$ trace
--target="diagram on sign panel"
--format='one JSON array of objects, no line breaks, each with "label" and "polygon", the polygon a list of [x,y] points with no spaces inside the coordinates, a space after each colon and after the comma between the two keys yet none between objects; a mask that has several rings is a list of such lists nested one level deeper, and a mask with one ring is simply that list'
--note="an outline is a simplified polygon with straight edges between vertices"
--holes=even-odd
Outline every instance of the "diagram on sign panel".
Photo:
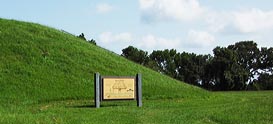
[{"label": "diagram on sign panel", "polygon": [[124,80],[115,80],[115,82],[113,86],[112,87],[114,93],[116,89],[119,93],[123,90],[126,90],[127,88],[128,87],[124,84]]},{"label": "diagram on sign panel", "polygon": [[105,97],[103,98],[111,99],[128,98],[134,98],[135,96],[135,90],[134,85],[135,87],[134,79],[104,79],[104,88],[105,86],[104,95]]}]

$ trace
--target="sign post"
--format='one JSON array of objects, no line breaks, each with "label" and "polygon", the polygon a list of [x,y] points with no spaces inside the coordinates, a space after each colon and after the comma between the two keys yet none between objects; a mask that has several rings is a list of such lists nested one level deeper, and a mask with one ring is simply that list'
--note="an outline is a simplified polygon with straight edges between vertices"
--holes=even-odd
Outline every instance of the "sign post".
[{"label": "sign post", "polygon": [[95,91],[95,104],[96,108],[99,108],[100,106],[100,102],[103,101],[123,100],[135,100],[137,101],[137,105],[138,107],[142,107],[142,87],[141,74],[137,74],[134,78],[134,76],[100,76],[100,74],[99,73],[95,73],[94,79]]},{"label": "sign post", "polygon": [[142,82],[141,77],[142,79],[141,74],[137,74],[136,76],[137,80],[137,105],[138,107],[142,107]]},{"label": "sign post", "polygon": [[100,106],[100,74],[99,73],[95,73],[94,77],[94,81],[95,85],[94,83],[95,87],[94,85],[95,90],[94,88],[95,94],[94,92],[95,98],[95,104],[96,108],[99,108]]}]

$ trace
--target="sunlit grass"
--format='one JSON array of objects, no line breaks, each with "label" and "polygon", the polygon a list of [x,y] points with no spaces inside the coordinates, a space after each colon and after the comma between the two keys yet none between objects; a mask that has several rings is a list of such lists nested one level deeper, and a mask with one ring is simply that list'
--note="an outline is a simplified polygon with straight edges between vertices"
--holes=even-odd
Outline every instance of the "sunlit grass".
[{"label": "sunlit grass", "polygon": [[[0,19],[0,123],[24,123],[28,124],[35,123],[41,124],[60,123],[64,124],[69,123],[73,124],[78,123],[174,123],[207,123],[211,124],[216,123],[272,123],[273,107],[272,92],[227,92],[212,93],[196,87],[178,81],[163,75],[127,60],[114,53],[88,43],[70,34],[51,28],[37,24],[10,20]],[[143,107],[139,109],[136,105],[136,101],[126,101],[102,102],[101,109],[95,109],[93,101],[94,94],[93,77],[94,72],[99,72],[103,75],[132,76],[138,73],[142,73],[143,81]]]}]

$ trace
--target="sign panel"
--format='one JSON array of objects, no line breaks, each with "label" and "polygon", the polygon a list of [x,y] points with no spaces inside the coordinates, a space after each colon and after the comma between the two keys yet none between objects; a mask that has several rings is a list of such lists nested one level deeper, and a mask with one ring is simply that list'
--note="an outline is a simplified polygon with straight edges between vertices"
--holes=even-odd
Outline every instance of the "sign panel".
[{"label": "sign panel", "polygon": [[103,77],[102,80],[102,99],[105,100],[113,100],[130,99],[135,99],[136,95],[136,82],[134,77]]}]

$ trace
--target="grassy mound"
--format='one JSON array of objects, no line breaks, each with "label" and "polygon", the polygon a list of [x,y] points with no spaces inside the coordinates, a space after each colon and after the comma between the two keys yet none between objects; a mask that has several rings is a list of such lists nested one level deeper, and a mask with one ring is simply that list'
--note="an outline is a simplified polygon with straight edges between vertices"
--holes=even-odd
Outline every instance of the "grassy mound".
[{"label": "grassy mound", "polygon": [[[273,92],[222,92],[210,93],[202,89],[175,80],[127,60],[120,56],[102,48],[88,43],[70,34],[61,31],[37,24],[23,22],[11,20],[0,19],[0,123],[7,124],[65,124],[70,123],[74,124],[81,123],[91,124],[98,123],[156,123],[161,124],[172,123],[221,124],[233,123],[264,124],[273,123]],[[93,105],[93,76],[94,72],[99,72],[103,75],[124,75],[130,76],[138,73],[142,73],[143,79],[143,108],[138,108],[135,101],[125,101],[103,102],[101,109],[95,109]]]},{"label": "grassy mound", "polygon": [[24,22],[12,20],[0,19],[0,97],[1,103],[9,101],[12,104],[24,104],[55,100],[76,99],[93,99],[93,75],[95,72],[99,72],[103,75],[122,75],[129,76],[134,75],[139,72],[143,74],[143,95],[144,99],[159,99],[197,97],[206,97],[208,92],[204,90],[175,80],[151,70],[127,60],[114,53],[94,45],[88,43],[70,34],[38,24]]}]

